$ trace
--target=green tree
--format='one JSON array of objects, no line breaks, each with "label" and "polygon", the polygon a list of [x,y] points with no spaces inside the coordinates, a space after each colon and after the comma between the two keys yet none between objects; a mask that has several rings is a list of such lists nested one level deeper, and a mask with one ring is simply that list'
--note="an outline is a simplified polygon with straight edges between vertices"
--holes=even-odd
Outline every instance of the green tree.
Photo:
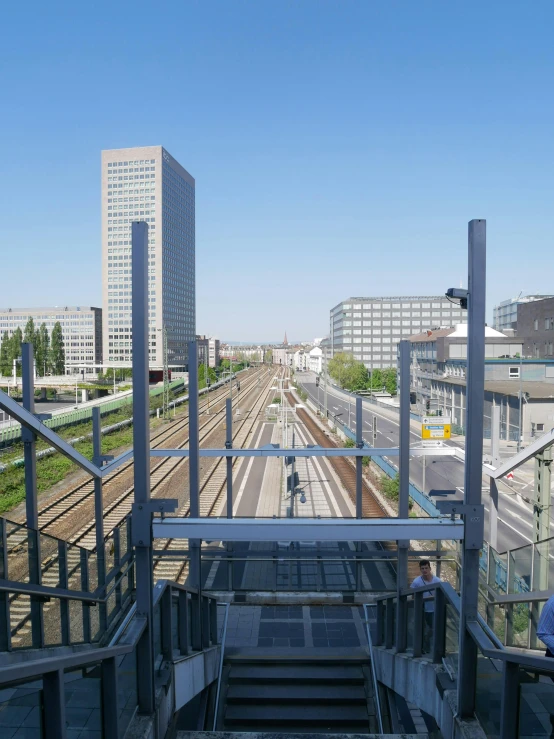
[{"label": "green tree", "polygon": [[273,354],[272,350],[267,350],[264,355],[263,361],[267,364],[272,364]]},{"label": "green tree", "polygon": [[11,372],[10,359],[10,355],[11,345],[7,330],[3,335],[2,340],[0,346],[0,375],[9,376]]},{"label": "green tree", "polygon": [[50,362],[52,370],[55,375],[62,375],[65,370],[65,354],[62,330],[60,322],[56,322],[52,330],[50,350]]},{"label": "green tree", "polygon": [[[10,366],[13,366],[13,360],[18,359],[21,355],[21,347],[23,336],[20,326],[14,332],[10,340]],[[20,375],[21,373],[21,365],[19,362],[17,365],[17,374]]]},{"label": "green tree", "polygon": [[396,368],[388,368],[383,371],[385,390],[392,395],[396,395],[397,391],[397,372]]},{"label": "green tree", "polygon": [[50,339],[47,328],[45,323],[42,323],[40,327],[36,332],[37,340],[36,352],[35,356],[36,360],[37,373],[44,375],[49,371],[49,351]]},{"label": "green tree", "polygon": [[383,492],[389,499],[397,501],[399,496],[399,474],[397,473],[393,479],[384,474],[381,478],[381,487]]},{"label": "green tree", "polygon": [[38,333],[35,329],[34,320],[30,316],[25,327],[23,341],[29,343],[33,345],[33,356],[36,358],[37,349],[38,345]]},{"label": "green tree", "polygon": [[217,376],[214,368],[208,367],[204,364],[200,364],[198,370],[198,379],[199,389],[205,388],[207,384],[206,380],[209,378],[211,386],[217,382]]},{"label": "green tree", "polygon": [[369,378],[367,370],[363,362],[354,359],[353,355],[342,352],[336,354],[329,362],[328,370],[331,376],[338,381],[340,386],[347,389],[355,392],[368,388]]}]

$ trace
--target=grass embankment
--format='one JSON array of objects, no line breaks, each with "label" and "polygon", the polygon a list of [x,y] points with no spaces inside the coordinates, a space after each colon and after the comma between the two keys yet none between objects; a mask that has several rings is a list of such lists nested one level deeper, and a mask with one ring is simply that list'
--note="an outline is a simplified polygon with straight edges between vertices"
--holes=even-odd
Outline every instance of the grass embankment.
[{"label": "grass embankment", "polygon": [[[37,460],[37,490],[39,495],[61,481],[70,474],[78,469],[77,465],[59,452]],[[23,467],[11,467],[0,474],[0,514],[12,509],[25,499],[25,475]],[[112,451],[124,447],[132,446],[133,438],[133,429],[131,425],[102,436],[101,441],[102,454],[108,454]],[[67,440],[83,436],[92,432],[92,420],[60,430],[59,435]],[[109,426],[128,419],[132,416],[132,403],[106,416],[103,420],[103,426]],[[5,464],[23,457],[23,443],[18,442],[0,457],[0,463]],[[74,448],[86,457],[92,459],[92,438],[74,444]],[[162,395],[150,398],[150,409],[155,409],[162,406]],[[37,451],[51,446],[41,440],[37,440]],[[188,403],[184,403],[176,409],[176,416],[181,415],[187,407]],[[151,429],[164,422],[155,418],[151,422]]]}]

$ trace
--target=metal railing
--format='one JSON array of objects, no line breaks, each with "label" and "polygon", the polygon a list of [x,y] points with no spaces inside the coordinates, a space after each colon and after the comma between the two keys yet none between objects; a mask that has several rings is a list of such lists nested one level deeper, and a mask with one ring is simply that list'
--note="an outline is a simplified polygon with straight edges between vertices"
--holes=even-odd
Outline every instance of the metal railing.
[{"label": "metal railing", "polygon": [[380,699],[379,687],[377,679],[373,650],[373,646],[370,628],[368,609],[370,607],[375,607],[375,604],[363,604],[364,611],[366,630],[370,654],[370,666],[372,677],[374,696],[380,734],[384,733],[383,722]]},{"label": "metal railing", "polygon": [[[500,647],[481,621],[467,621],[466,628],[478,651],[476,714],[482,725],[487,725],[486,735],[514,739],[520,736],[520,716],[529,719],[532,703],[525,703],[525,711],[521,708],[526,695],[525,686],[538,685],[539,697],[545,695],[546,705],[541,721],[548,715],[549,705],[554,719],[554,685],[546,677],[554,678],[554,659]],[[445,659],[453,667],[452,673],[457,674],[460,622],[460,597],[448,583],[441,582],[418,588],[401,590],[398,596],[385,596],[376,598],[377,612],[377,635],[373,645],[401,652],[411,651],[413,657],[428,659],[439,665]],[[524,600],[523,596],[513,595],[504,597],[514,603]],[[432,593],[433,611],[425,610],[425,602],[430,603],[428,593]],[[425,618],[426,613],[432,613],[432,619]],[[499,704],[500,709],[496,714],[494,707]],[[543,592],[540,599],[546,599]],[[495,664],[500,664],[500,672]]]},{"label": "metal railing", "polygon": [[[0,671],[0,689],[12,688],[0,701],[1,708],[12,708],[21,705],[18,691],[22,690],[29,705],[37,708],[35,729],[43,738],[64,737],[66,733],[66,706],[72,709],[74,690],[78,691],[79,705],[99,712],[101,737],[123,736],[133,716],[140,694],[140,677],[137,667],[137,648],[151,637],[146,633],[147,621],[132,608],[108,645],[70,654],[44,657],[36,660],[23,660],[4,665]],[[154,612],[152,640],[154,661],[160,670],[163,663],[177,660],[182,656],[218,645],[217,602],[213,597],[175,583],[160,580],[154,588]],[[71,726],[75,729],[84,729],[90,713],[83,711],[83,717],[72,717]],[[73,598],[77,595],[66,591],[65,596]]]},{"label": "metal railing", "polygon": [[214,717],[212,730],[216,731],[219,709],[219,702],[221,690],[221,685],[223,669],[225,647],[230,603],[224,603],[225,609],[222,638],[221,639],[221,651],[216,696],[214,710]]}]

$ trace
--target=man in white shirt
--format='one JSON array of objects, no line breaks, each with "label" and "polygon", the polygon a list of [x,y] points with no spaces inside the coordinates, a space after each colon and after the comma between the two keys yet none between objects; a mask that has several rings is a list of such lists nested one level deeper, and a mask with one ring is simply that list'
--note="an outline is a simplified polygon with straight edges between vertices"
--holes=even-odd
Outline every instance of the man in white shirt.
[{"label": "man in white shirt", "polygon": [[[424,618],[423,653],[430,651],[430,643],[434,617],[434,591],[423,592],[424,606]],[[433,575],[429,559],[419,561],[420,575],[414,579],[410,587],[415,588],[423,587],[427,584],[431,584],[441,582],[439,578]]]}]

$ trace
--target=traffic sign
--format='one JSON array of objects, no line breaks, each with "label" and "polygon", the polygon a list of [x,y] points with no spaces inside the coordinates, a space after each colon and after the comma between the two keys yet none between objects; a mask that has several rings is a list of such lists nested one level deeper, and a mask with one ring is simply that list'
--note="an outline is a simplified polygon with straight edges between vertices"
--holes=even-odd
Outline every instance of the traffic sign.
[{"label": "traffic sign", "polygon": [[447,416],[434,416],[432,417],[423,417],[422,422],[421,433],[422,439],[449,439],[451,436],[451,419]]},{"label": "traffic sign", "polygon": [[513,471],[510,471],[506,476],[507,479],[511,481],[512,480],[514,479],[514,475]]}]

